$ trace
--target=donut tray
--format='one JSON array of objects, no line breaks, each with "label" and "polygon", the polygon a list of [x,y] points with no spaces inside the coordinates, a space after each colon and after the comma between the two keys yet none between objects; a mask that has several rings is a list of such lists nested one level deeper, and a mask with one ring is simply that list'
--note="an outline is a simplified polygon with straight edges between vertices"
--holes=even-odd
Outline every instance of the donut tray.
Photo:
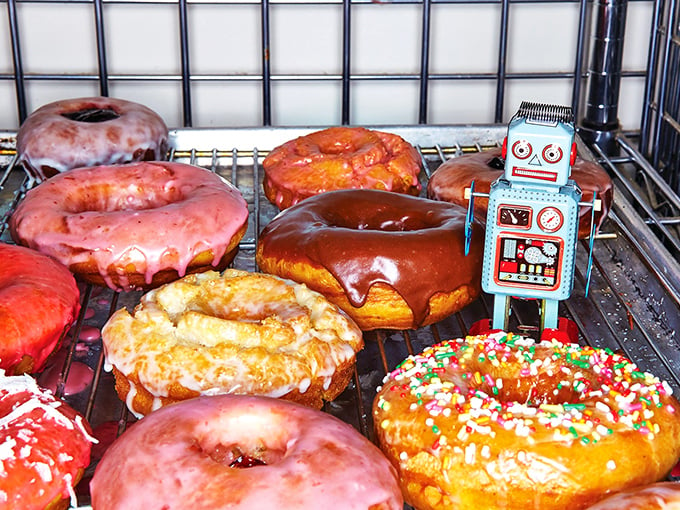
[{"label": "donut tray", "polygon": [[[584,295],[588,242],[578,246],[575,283],[572,297],[560,304],[560,316],[568,317],[578,325],[579,342],[623,352],[643,369],[667,380],[676,393],[680,393],[680,340],[675,336],[680,327],[680,266],[677,261],[680,247],[673,219],[680,206],[680,199],[667,188],[654,169],[637,152],[632,141],[619,134],[617,157],[606,157],[600,152],[593,153],[579,140],[580,156],[599,161],[615,181],[615,200],[609,217],[594,243],[594,265],[588,297]],[[82,312],[46,371],[37,375],[39,382],[51,388],[85,415],[99,437],[105,438],[77,491],[81,506],[90,503],[87,482],[105,445],[135,419],[115,395],[113,375],[105,370],[100,337],[101,327],[118,307],[135,307],[141,292],[119,293],[89,285],[82,285]],[[265,199],[261,186],[261,162],[268,150],[292,138],[313,130],[304,128],[182,129],[171,131],[170,160],[200,165],[215,171],[238,186],[248,203],[250,213],[249,226],[233,266],[255,272],[254,255],[258,233],[279,211]],[[440,340],[464,336],[475,321],[489,317],[493,301],[485,295],[464,310],[430,327],[407,331],[377,331],[365,333],[366,348],[358,355],[354,380],[339,398],[325,406],[325,411],[343,419],[369,438],[373,438],[371,407],[374,395],[386,372],[395,367],[404,357]],[[379,128],[399,134],[417,146],[425,167],[422,182],[446,159],[497,146],[505,133],[505,126],[383,126]],[[14,133],[0,133],[0,240],[11,242],[6,222],[27,189],[32,185],[14,159]],[[538,330],[538,307],[535,301],[512,300],[511,329],[535,337]]]}]

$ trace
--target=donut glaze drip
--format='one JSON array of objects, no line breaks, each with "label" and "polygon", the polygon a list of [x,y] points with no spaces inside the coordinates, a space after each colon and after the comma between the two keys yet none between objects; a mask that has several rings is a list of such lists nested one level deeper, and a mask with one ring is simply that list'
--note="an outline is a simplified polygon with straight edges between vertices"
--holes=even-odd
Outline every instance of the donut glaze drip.
[{"label": "donut glaze drip", "polygon": [[79,110],[75,112],[62,113],[61,115],[71,120],[79,122],[93,123],[104,122],[117,119],[121,116],[112,109],[94,108],[89,108],[87,109]]},{"label": "donut glaze drip", "polygon": [[10,225],[13,238],[18,242],[52,256],[76,272],[79,264],[95,263],[95,270],[110,288],[128,290],[131,286],[125,277],[133,269],[143,274],[145,283],[150,284],[155,274],[162,270],[173,269],[182,277],[188,266],[200,254],[210,252],[210,264],[217,266],[235,236],[244,229],[248,214],[246,203],[236,188],[212,172],[198,167],[178,163],[142,162],[133,164],[103,167],[79,168],[57,176],[29,191],[11,218]]},{"label": "donut glaze drip", "polygon": [[[92,505],[98,510],[137,508],[236,510],[257,509],[285,509],[402,510],[403,504],[393,469],[375,446],[350,426],[327,414],[287,402],[263,397],[221,395],[210,397],[200,397],[163,408],[149,415],[129,429],[110,447],[99,464],[91,483]],[[265,458],[271,454],[271,462],[242,469],[235,469],[204,453],[233,446],[244,452],[257,452]]]},{"label": "donut glaze drip", "polygon": [[[386,377],[374,404],[373,412],[381,447],[402,474],[403,487],[418,477],[407,498],[415,507],[475,509],[483,497],[490,509],[584,508],[611,492],[658,480],[668,473],[680,454],[680,407],[669,385],[612,351],[555,342],[539,342],[507,332],[441,342],[416,355],[410,356]],[[441,499],[437,504],[428,502],[424,485],[438,486]],[[426,465],[445,476],[424,475],[419,466]],[[421,441],[411,441],[414,433]]]},{"label": "donut glaze drip", "polygon": [[[499,148],[452,158],[441,165],[432,175],[428,184],[427,194],[429,198],[453,203],[466,207],[469,201],[464,195],[465,188],[469,188],[473,179],[475,183],[475,190],[481,193],[488,193],[491,184],[504,173],[504,161],[501,157],[501,149]],[[582,202],[592,202],[595,192],[602,203],[601,210],[595,212],[594,220],[597,232],[608,215],[613,199],[613,183],[605,170],[596,163],[577,158],[571,170],[571,178],[582,188]],[[589,237],[590,231],[591,207],[583,206],[579,210],[579,238]],[[475,200],[475,216],[482,222],[486,222],[488,198],[478,196]]]},{"label": "donut glaze drip", "polygon": [[[463,284],[478,288],[480,275],[481,243],[473,242],[469,256],[464,255],[464,225],[465,211],[457,206],[404,195],[374,190],[351,190],[330,192],[312,197],[282,213],[269,223],[260,236],[259,254],[322,267],[329,271],[342,287],[352,305],[358,307],[363,305],[372,286],[381,283],[391,286],[406,302],[413,312],[413,327],[417,327],[428,313],[430,298],[437,292],[451,292]],[[314,289],[314,282],[305,282]],[[481,236],[476,234],[473,239],[480,240]],[[437,282],[435,289],[430,282]]]}]

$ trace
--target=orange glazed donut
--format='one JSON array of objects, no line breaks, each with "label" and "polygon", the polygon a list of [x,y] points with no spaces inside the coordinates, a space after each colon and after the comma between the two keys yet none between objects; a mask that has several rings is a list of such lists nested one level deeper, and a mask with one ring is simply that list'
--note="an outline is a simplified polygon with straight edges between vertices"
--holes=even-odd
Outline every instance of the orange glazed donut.
[{"label": "orange glazed donut", "polygon": [[49,257],[27,248],[0,243],[0,368],[10,375],[22,373],[29,373],[41,371],[48,358],[56,349],[60,340],[65,332],[75,320],[80,309],[79,292],[72,274],[65,267]]},{"label": "orange glazed donut", "polygon": [[413,146],[397,135],[358,127],[332,127],[289,141],[271,151],[262,163],[265,173],[263,184],[265,194],[269,200],[283,210],[311,196],[327,191],[343,189],[376,189],[418,195],[421,188],[418,178],[421,168],[419,156]]},{"label": "orange glazed donut", "polygon": [[91,443],[96,441],[91,435],[89,425],[75,410],[49,393],[39,388],[34,379],[26,375],[9,377],[0,374],[0,474],[0,510],[59,510],[77,506],[74,489],[90,461]]},{"label": "orange glazed donut", "polygon": [[102,331],[107,367],[113,369],[119,396],[133,413],[140,416],[169,403],[206,394],[228,393],[255,394],[292,400],[312,407],[321,408],[324,400],[333,400],[346,388],[353,373],[356,353],[364,346],[361,331],[344,313],[320,295],[298,284],[269,275],[230,269],[222,275],[211,271],[189,276],[148,292],[131,314],[124,309],[117,311],[106,324]]},{"label": "orange glazed donut", "polygon": [[582,509],[614,492],[664,479],[680,457],[680,406],[668,384],[647,373],[640,372],[634,363],[611,351],[552,341],[539,342],[503,332],[442,342],[406,359],[386,377],[372,408],[379,445],[398,471],[405,500],[420,510],[435,509],[478,510],[482,501],[485,509]]},{"label": "orange glazed donut", "polygon": [[190,273],[216,268],[223,269],[232,261],[247,227],[248,208],[239,191],[219,176],[205,169],[180,163],[162,162],[142,162],[129,164],[75,169],[52,178],[29,191],[10,219],[11,235],[16,242],[36,249],[57,259],[86,281],[118,290],[148,289]]},{"label": "orange glazed donut", "polygon": [[402,510],[403,502],[393,468],[376,447],[349,425],[328,414],[289,402],[263,397],[228,395],[194,398],[153,412],[126,431],[107,451],[97,467],[90,486],[93,508],[97,510],[179,509],[214,510],[226,509],[241,510],[255,509]]},{"label": "orange glazed donut", "polygon": [[[464,190],[470,187],[471,182],[475,180],[475,192],[488,193],[493,182],[503,174],[504,162],[501,156],[502,149],[498,148],[452,158],[443,163],[432,175],[428,184],[427,193],[429,198],[453,203],[466,207],[469,201],[464,195]],[[613,183],[603,168],[598,164],[577,158],[571,169],[571,177],[582,190],[582,202],[592,202],[594,191],[601,202],[601,210],[595,212],[596,233],[608,215],[613,199]],[[582,206],[579,211],[579,238],[585,238],[590,235],[591,223],[591,206]],[[486,222],[488,199],[483,197],[475,198],[475,216],[481,221]]]},{"label": "orange glazed donut", "polygon": [[306,284],[310,288],[324,295],[353,318],[362,330],[382,328],[399,329],[418,328],[438,321],[459,310],[477,298],[480,292],[480,282],[483,234],[478,224],[475,228],[468,257],[464,255],[465,236],[464,232],[465,210],[451,204],[376,190],[342,190],[316,195],[281,213],[270,222],[260,235],[256,255],[257,264],[263,271]]},{"label": "orange glazed donut", "polygon": [[163,120],[154,112],[145,106],[125,100],[103,97],[90,97],[62,100],[44,105],[31,114],[21,126],[17,135],[17,146],[18,160],[32,177],[40,181],[70,169],[80,167],[115,164],[145,160],[164,160],[168,149],[168,129]]},{"label": "orange glazed donut", "polygon": [[660,482],[658,483],[644,486],[619,493],[609,497],[588,508],[588,510],[680,510],[680,483],[676,482]]}]

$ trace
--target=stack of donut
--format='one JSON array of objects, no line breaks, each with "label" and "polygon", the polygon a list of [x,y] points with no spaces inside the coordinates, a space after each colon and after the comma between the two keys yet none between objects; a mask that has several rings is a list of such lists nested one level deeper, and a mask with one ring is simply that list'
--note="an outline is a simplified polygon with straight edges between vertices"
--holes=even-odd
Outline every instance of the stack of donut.
[{"label": "stack of donut", "polygon": [[379,445],[398,471],[405,500],[420,510],[445,508],[478,509],[481,500],[488,509],[581,509],[616,492],[664,479],[680,457],[680,404],[673,396],[670,386],[612,351],[550,341],[539,342],[509,333],[502,332],[442,342],[406,359],[387,377],[374,402],[373,415]]}]

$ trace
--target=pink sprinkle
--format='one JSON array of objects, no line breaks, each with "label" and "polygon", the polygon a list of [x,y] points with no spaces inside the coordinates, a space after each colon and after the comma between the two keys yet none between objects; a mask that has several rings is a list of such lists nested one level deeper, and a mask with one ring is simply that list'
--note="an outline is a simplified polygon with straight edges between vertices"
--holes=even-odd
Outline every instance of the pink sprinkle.
[{"label": "pink sprinkle", "polygon": [[629,411],[641,410],[642,408],[642,404],[638,402],[629,405],[628,408]]},{"label": "pink sprinkle", "polygon": [[650,429],[648,427],[644,426],[642,427],[640,427],[639,432],[640,432],[644,434],[648,434],[650,433]]},{"label": "pink sprinkle", "polygon": [[528,368],[524,368],[520,370],[520,375],[522,376],[526,376],[530,375],[530,370]]},{"label": "pink sprinkle", "polygon": [[671,414],[675,413],[675,408],[673,406],[669,405],[667,405],[668,412],[672,413]]}]

